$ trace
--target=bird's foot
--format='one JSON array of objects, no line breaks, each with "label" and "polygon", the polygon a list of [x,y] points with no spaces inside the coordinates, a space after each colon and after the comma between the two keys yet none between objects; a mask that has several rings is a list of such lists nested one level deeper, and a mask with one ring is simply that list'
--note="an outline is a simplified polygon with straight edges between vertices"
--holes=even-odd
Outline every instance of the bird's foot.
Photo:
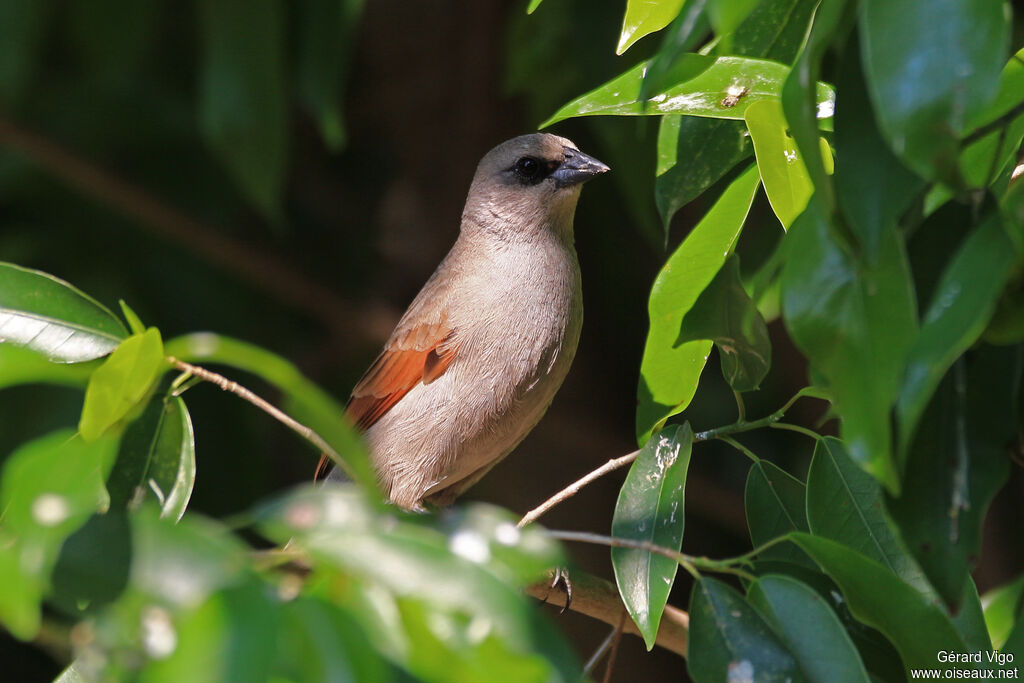
[{"label": "bird's foot", "polygon": [[558,567],[552,570],[552,581],[549,587],[553,589],[557,588],[565,592],[565,603],[560,611],[560,615],[570,608],[573,596],[573,589],[572,584],[569,578],[568,569],[565,567]]}]

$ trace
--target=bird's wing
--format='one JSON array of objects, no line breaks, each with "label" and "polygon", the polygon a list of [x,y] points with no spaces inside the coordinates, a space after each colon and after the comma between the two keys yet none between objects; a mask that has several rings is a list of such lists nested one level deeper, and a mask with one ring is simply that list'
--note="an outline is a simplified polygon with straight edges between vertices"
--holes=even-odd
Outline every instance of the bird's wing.
[{"label": "bird's wing", "polygon": [[[457,355],[459,342],[456,332],[448,323],[446,311],[440,311],[434,322],[411,323],[408,319],[416,317],[416,306],[400,322],[380,354],[356,385],[346,407],[346,415],[360,431],[365,431],[384,415],[404,396],[419,383],[430,384],[445,372]],[[326,471],[328,463],[326,456],[321,456],[314,479],[319,479]]]}]

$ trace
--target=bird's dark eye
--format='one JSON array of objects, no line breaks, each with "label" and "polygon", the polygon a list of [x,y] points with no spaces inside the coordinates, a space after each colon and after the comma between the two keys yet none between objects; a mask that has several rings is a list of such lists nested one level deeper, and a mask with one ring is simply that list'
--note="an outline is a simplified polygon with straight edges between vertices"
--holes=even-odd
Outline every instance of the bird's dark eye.
[{"label": "bird's dark eye", "polygon": [[537,159],[530,157],[522,157],[515,162],[514,171],[521,179],[526,181],[535,180],[542,170],[542,165]]}]

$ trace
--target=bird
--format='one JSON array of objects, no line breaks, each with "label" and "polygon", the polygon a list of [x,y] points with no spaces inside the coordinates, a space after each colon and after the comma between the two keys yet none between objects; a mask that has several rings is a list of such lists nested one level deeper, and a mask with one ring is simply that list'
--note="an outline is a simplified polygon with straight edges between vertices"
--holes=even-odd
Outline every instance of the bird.
[{"label": "bird", "polygon": [[[456,241],[404,313],[377,358],[354,387],[346,407],[347,418],[362,432],[381,490],[396,506],[414,511],[447,506],[513,450],[537,424],[550,405],[574,358],[583,322],[581,276],[573,236],[574,215],[583,182],[610,170],[607,165],[582,152],[569,139],[548,133],[533,133],[506,140],[484,155],[471,182]],[[335,468],[327,480],[344,480],[344,474]],[[316,476],[320,479],[326,463],[323,457]]]}]

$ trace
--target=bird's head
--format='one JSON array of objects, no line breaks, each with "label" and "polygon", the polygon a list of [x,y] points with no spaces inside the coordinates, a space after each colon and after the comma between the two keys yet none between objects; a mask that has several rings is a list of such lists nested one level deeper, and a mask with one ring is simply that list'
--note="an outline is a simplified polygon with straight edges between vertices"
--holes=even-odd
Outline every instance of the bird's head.
[{"label": "bird's head", "polygon": [[464,214],[464,229],[483,229],[504,238],[525,237],[543,230],[554,231],[571,239],[572,219],[582,183],[610,169],[607,165],[582,152],[568,139],[551,134],[536,133],[516,137],[500,144],[485,155],[479,164],[472,183]]}]

